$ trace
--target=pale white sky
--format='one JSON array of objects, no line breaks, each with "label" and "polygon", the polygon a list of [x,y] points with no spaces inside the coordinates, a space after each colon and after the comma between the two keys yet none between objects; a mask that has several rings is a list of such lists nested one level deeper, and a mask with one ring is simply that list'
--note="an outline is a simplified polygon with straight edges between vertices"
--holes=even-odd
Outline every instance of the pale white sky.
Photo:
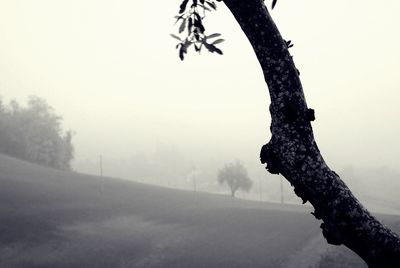
[{"label": "pale white sky", "polygon": [[[259,66],[247,40],[223,4],[219,2],[219,11],[209,15],[206,25],[209,33],[220,32],[227,41],[220,46],[225,56],[189,53],[184,63],[180,61],[169,33],[175,32],[173,16],[178,12],[179,0],[157,1],[102,0],[0,0],[0,95],[7,100],[13,97],[24,102],[27,96],[34,94],[44,98],[64,117],[65,126],[78,132],[74,139],[77,159],[95,158],[100,154],[123,158],[140,151],[151,151],[157,142],[177,145],[185,155],[196,157],[217,157],[229,161],[236,158],[244,159],[249,165],[257,165],[260,146],[269,140],[269,97]],[[280,0],[272,14],[284,37],[295,44],[291,50],[300,73],[309,106],[316,110],[316,120],[313,124],[316,138],[324,157],[334,170],[346,165],[379,166],[385,165],[398,169],[400,165],[400,104],[400,50],[399,28],[400,24],[400,2],[392,0],[381,2],[369,0],[355,1]]]}]

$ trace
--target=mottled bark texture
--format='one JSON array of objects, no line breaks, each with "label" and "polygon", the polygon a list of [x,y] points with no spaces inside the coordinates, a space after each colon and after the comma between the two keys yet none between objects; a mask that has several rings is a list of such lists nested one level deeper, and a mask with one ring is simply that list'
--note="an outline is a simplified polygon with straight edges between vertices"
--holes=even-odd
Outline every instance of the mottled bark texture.
[{"label": "mottled bark texture", "polygon": [[282,174],[294,187],[295,193],[305,202],[309,201],[315,209],[314,216],[322,221],[321,228],[324,236],[330,244],[338,245],[343,244],[355,252],[371,267],[400,267],[400,237],[376,220],[360,203],[354,196],[339,176],[326,165],[315,142],[310,121],[314,120],[314,111],[307,106],[298,72],[294,64],[286,43],[281,36],[262,0],[223,0],[230,10],[249,40],[261,65],[271,98],[270,111],[272,119],[271,128],[272,138],[267,144],[263,146],[260,154],[261,162],[266,164],[267,170],[274,174]]}]

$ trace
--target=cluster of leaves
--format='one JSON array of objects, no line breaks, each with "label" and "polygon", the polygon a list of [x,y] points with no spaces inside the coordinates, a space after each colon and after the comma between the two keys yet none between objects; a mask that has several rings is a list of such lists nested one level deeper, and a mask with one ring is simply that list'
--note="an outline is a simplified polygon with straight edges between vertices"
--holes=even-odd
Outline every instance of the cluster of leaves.
[{"label": "cluster of leaves", "polygon": [[205,34],[205,29],[203,21],[206,16],[206,12],[210,12],[217,9],[216,3],[211,0],[191,0],[191,5],[189,5],[189,0],[183,0],[180,6],[179,15],[175,16],[176,20],[176,23],[179,23],[179,27],[178,31],[180,35],[184,35],[183,37],[173,34],[171,36],[180,42],[175,46],[179,51],[179,56],[182,61],[190,46],[194,47],[195,51],[200,53],[203,47],[212,53],[216,53],[222,55],[223,53],[216,45],[221,43],[225,40],[218,37],[222,34],[216,33],[208,35]]},{"label": "cluster of leaves", "polygon": [[277,2],[277,0],[273,0],[272,3],[272,10],[274,8]]},{"label": "cluster of leaves", "polygon": [[[203,21],[206,16],[206,12],[210,12],[217,9],[216,3],[212,0],[190,0],[192,4],[189,4],[189,0],[182,0],[179,10],[179,15],[175,16],[176,22],[175,24],[179,23],[179,30],[178,28],[179,35],[171,34],[171,36],[179,41],[175,48],[179,50],[179,58],[184,61],[184,57],[190,46],[194,47],[195,51],[200,53],[203,47],[212,53],[223,54],[222,50],[216,47],[216,45],[221,43],[225,40],[220,38],[221,34],[215,33],[208,35],[205,34],[205,29]],[[272,10],[275,6],[278,0],[272,0]],[[221,2],[223,0],[214,0],[217,2]],[[181,37],[182,34],[186,36]]]},{"label": "cluster of leaves", "polygon": [[16,100],[12,101],[8,104],[3,104],[0,98],[0,152],[11,156],[30,161],[35,163],[60,169],[70,169],[70,163],[74,155],[74,148],[72,144],[72,131],[63,132],[61,126],[62,118],[56,114],[54,110],[42,99],[35,96],[30,96],[27,107],[22,107]]},{"label": "cluster of leaves", "polygon": [[294,45],[291,40],[286,41],[285,39],[285,41],[287,48],[290,48],[294,46]]}]

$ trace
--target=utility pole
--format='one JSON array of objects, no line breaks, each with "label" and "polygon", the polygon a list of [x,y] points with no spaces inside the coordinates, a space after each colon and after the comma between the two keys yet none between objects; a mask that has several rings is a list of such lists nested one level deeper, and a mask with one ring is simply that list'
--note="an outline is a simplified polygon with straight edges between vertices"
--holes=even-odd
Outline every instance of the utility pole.
[{"label": "utility pole", "polygon": [[281,195],[281,204],[284,204],[283,188],[283,179],[281,175],[280,185]]},{"label": "utility pole", "polygon": [[[99,164],[100,172],[100,176],[103,177],[103,162],[102,155],[99,155]],[[100,193],[103,194],[104,192],[104,180],[102,177],[100,187]]]},{"label": "utility pole", "polygon": [[99,159],[100,173],[101,178],[103,175],[103,166],[102,155],[99,155]]},{"label": "utility pole", "polygon": [[193,175],[193,186],[194,192],[197,192],[197,187],[196,174],[196,170],[194,170]]},{"label": "utility pole", "polygon": [[195,202],[196,198],[197,187],[196,174],[196,168],[197,167],[193,166],[191,174],[193,185],[193,199]]}]

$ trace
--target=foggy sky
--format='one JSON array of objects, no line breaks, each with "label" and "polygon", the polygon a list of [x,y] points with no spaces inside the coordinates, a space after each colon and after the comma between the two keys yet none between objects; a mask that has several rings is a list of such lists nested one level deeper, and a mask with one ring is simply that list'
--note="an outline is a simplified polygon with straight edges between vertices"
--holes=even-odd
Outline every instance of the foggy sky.
[{"label": "foggy sky", "polygon": [[[168,34],[177,32],[173,17],[178,11],[179,1],[53,0],[0,1],[0,95],[7,100],[15,98],[24,103],[31,94],[45,98],[64,119],[65,129],[74,129],[77,133],[73,140],[76,150],[76,162],[86,158],[95,159],[100,154],[116,158],[124,158],[136,153],[151,151],[159,142],[176,146],[186,157],[194,160],[216,158],[224,162],[238,158],[253,166],[257,165],[260,146],[269,140],[269,98],[260,67],[248,42],[237,24],[221,2],[218,10],[207,16],[206,24],[207,33],[220,32],[227,41],[219,46],[225,51],[223,56],[209,54],[205,51],[200,55],[189,53],[184,62],[180,62],[175,46],[176,42]],[[345,1],[302,1],[280,0],[272,14],[285,39],[290,39],[294,44],[291,52],[300,71],[308,105],[316,110],[316,120],[313,124],[316,140],[326,161],[335,169],[348,165],[371,166],[389,166],[396,169],[400,166],[400,123],[400,83],[399,79],[400,59],[399,17],[400,5],[398,1],[388,0],[383,3],[369,0]]]}]

